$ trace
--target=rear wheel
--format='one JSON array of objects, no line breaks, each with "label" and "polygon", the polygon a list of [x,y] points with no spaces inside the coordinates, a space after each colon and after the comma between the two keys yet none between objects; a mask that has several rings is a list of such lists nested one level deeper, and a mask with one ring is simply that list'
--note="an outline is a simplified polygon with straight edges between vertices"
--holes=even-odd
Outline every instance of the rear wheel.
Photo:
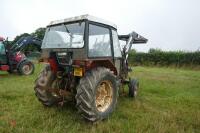
[{"label": "rear wheel", "polygon": [[118,91],[115,77],[112,73],[112,72],[105,68],[96,68],[89,72],[87,72],[85,76],[81,79],[79,84],[77,87],[77,92],[76,97],[77,105],[76,105],[81,115],[88,120],[93,122],[107,118],[113,111],[116,106],[117,101]]},{"label": "rear wheel", "polygon": [[38,77],[35,82],[35,88],[34,86],[35,94],[40,102],[44,105],[47,106],[52,106],[54,104],[58,103],[60,101],[60,97],[57,97],[59,96],[55,94],[50,92],[49,90],[52,88],[54,88],[55,75],[51,72],[50,66],[49,65],[45,67]]},{"label": "rear wheel", "polygon": [[19,66],[18,71],[21,75],[28,75],[33,74],[34,70],[34,64],[32,62],[28,61],[26,61],[22,62]]}]

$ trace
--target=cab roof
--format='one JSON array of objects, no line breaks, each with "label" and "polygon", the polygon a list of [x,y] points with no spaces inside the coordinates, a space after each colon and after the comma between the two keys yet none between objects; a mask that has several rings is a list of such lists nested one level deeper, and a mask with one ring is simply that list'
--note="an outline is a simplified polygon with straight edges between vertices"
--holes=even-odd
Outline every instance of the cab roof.
[{"label": "cab roof", "polygon": [[86,14],[86,15],[77,16],[69,18],[59,20],[51,21],[49,25],[47,26],[50,26],[64,23],[78,21],[83,20],[87,20],[103,24],[110,26],[116,29],[117,29],[117,26],[113,23],[106,20],[104,20],[100,18],[96,17]]}]

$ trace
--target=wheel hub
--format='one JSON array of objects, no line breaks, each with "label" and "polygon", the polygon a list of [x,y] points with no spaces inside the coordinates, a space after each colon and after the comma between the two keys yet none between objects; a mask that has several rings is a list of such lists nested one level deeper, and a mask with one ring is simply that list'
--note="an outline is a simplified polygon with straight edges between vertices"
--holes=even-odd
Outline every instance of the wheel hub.
[{"label": "wheel hub", "polygon": [[112,84],[110,81],[102,81],[97,88],[96,97],[96,106],[98,111],[103,112],[109,107],[112,102],[113,93]]},{"label": "wheel hub", "polygon": [[25,74],[28,75],[31,71],[31,66],[27,64],[28,65],[24,65],[22,69]]}]

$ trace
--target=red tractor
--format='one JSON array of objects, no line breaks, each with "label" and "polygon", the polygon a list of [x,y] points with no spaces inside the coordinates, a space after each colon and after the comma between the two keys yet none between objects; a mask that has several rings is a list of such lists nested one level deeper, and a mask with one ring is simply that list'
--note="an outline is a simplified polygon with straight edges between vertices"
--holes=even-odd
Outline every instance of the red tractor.
[{"label": "red tractor", "polygon": [[[119,89],[128,83],[129,89],[129,96],[134,97],[137,95],[139,84],[137,80],[133,79],[127,80],[130,69],[128,66],[128,52],[130,51],[132,44],[142,43],[146,43],[148,40],[134,32],[127,35],[118,35],[116,25],[104,20],[88,15],[84,15],[57,21],[52,21],[48,26],[43,40],[42,49],[43,50],[42,55],[44,61],[48,62],[48,64],[40,74],[36,80],[34,89],[37,97],[42,104],[46,106],[51,106],[55,104],[62,104],[68,99],[72,97],[76,100],[76,106],[80,114],[86,119],[93,122],[107,118],[114,110],[116,106]],[[121,49],[119,40],[125,41],[126,45]]]},{"label": "red tractor", "polygon": [[39,51],[41,47],[41,42],[39,39],[29,36],[27,37],[23,37],[19,39],[16,43],[11,46],[13,47],[8,48],[8,44],[3,37],[0,37],[0,71],[6,71],[10,73],[12,73],[16,71],[20,74],[23,75],[29,75],[33,73],[34,71],[34,66],[32,62],[28,60],[24,53],[22,52],[24,48],[27,48],[27,46],[32,45],[33,45],[38,48]]}]

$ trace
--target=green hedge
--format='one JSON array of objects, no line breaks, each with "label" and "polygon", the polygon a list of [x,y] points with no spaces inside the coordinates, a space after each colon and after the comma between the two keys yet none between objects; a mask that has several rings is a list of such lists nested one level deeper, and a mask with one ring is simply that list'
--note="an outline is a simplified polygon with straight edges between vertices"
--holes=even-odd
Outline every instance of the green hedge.
[{"label": "green hedge", "polygon": [[133,65],[146,65],[150,66],[154,65],[159,66],[171,66],[171,65],[179,67],[186,66],[195,66],[200,65],[200,51],[192,52],[174,51],[163,51],[154,49],[150,49],[148,53],[141,52],[137,52],[134,50],[129,53],[129,63]]}]

